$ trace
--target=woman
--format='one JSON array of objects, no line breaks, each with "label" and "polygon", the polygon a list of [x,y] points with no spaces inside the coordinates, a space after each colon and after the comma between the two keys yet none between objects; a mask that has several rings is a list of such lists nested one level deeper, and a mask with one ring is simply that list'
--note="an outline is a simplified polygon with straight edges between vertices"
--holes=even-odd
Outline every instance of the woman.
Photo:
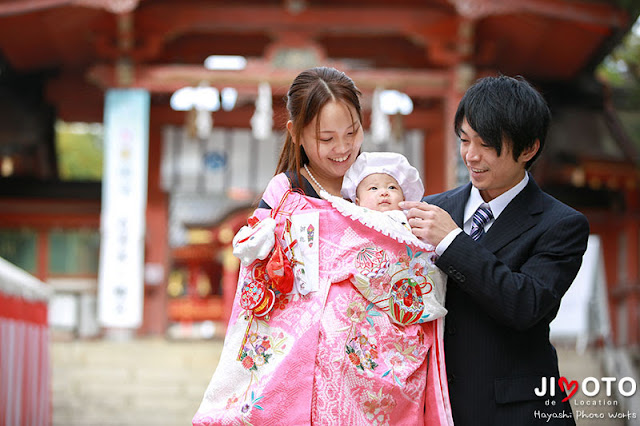
[{"label": "woman", "polygon": [[[342,180],[346,172],[356,159],[363,141],[362,114],[360,103],[360,93],[351,79],[343,73],[331,68],[313,68],[301,73],[293,82],[288,92],[287,103],[290,118],[286,125],[287,134],[277,167],[276,175],[284,173],[290,181],[293,188],[301,189],[308,197],[320,198],[318,192],[323,188],[333,195],[340,196]],[[269,207],[263,203],[258,207]],[[305,180],[299,180],[301,173]]]},{"label": "woman", "polygon": [[[239,233],[233,241],[242,264],[237,293],[221,359],[193,421],[194,425],[229,424],[413,424],[452,425],[438,328],[441,324],[422,302],[422,295],[439,289],[442,283],[430,259],[431,248],[392,239],[344,216],[317,195],[325,192],[339,198],[343,177],[358,155],[363,139],[360,93],[349,76],[332,68],[312,68],[301,73],[291,85],[287,98],[287,137],[281,153],[276,176],[269,182],[260,205],[243,234]],[[274,248],[266,254],[264,244]]]}]

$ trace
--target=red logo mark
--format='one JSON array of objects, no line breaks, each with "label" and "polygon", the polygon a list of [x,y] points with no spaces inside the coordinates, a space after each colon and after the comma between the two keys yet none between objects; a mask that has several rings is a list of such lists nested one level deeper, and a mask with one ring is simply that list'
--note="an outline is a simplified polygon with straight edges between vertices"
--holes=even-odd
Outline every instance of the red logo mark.
[{"label": "red logo mark", "polygon": [[563,376],[559,378],[558,383],[561,390],[566,392],[569,394],[561,402],[565,402],[568,400],[577,392],[578,388],[578,382],[575,380],[569,382],[567,378]]}]

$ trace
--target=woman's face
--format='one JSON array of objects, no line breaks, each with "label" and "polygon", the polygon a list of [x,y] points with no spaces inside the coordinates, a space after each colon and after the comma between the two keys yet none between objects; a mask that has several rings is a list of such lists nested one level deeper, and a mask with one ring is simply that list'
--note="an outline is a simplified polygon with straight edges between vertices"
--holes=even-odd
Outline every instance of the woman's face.
[{"label": "woman's face", "polygon": [[[301,143],[304,148],[309,160],[309,166],[315,179],[328,181],[338,179],[342,180],[346,172],[356,159],[363,141],[363,130],[355,109],[341,102],[331,101],[324,106],[314,120],[304,128]],[[316,134],[317,119],[319,122],[318,133]]]}]

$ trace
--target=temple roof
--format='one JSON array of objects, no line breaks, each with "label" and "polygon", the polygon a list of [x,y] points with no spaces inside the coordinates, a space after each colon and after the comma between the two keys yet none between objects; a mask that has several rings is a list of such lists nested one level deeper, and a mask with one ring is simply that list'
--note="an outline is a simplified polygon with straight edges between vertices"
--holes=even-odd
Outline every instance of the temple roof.
[{"label": "temple roof", "polygon": [[[303,68],[316,65],[332,65],[347,72],[366,95],[376,88],[399,89],[409,94],[415,104],[413,119],[421,123],[438,117],[419,114],[441,108],[438,103],[453,91],[461,92],[476,76],[499,73],[521,75],[539,84],[570,85],[588,76],[630,29],[640,10],[630,2],[607,0],[252,0],[237,2],[222,0],[2,0],[0,6],[0,111],[5,118],[0,123],[0,153],[21,151],[26,155],[46,157],[32,145],[48,144],[47,152],[53,152],[51,131],[45,124],[57,118],[67,121],[102,121],[105,88],[124,86],[142,87],[151,91],[154,119],[179,125],[182,118],[171,112],[168,99],[176,89],[205,82],[220,87],[231,85],[239,90],[236,118],[229,121],[247,127],[260,81],[270,82],[274,99],[281,100],[291,80]],[[202,65],[211,54],[246,56],[248,66],[242,71],[212,71]],[[43,176],[55,176],[56,164],[39,167]]]}]

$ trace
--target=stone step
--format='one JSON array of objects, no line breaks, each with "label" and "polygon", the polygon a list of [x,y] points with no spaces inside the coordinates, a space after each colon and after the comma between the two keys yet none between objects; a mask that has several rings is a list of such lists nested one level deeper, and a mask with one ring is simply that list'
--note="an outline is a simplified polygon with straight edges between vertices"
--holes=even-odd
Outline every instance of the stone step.
[{"label": "stone step", "polygon": [[222,341],[175,342],[162,339],[150,340],[143,339],[125,342],[95,341],[53,342],[51,350],[53,370],[52,376],[53,402],[53,425],[67,426],[82,425],[110,426],[145,425],[149,424],[173,426],[190,424],[219,359],[222,347]]},{"label": "stone step", "polygon": [[[223,340],[197,341],[175,341],[163,339],[139,339],[123,342],[105,341],[83,341],[53,342],[51,348],[53,371],[52,376],[53,426],[112,426],[146,425],[150,424],[162,426],[190,425],[221,354]],[[571,399],[573,412],[578,426],[588,425],[625,426],[625,420],[608,418],[617,412],[613,399],[603,394],[593,397],[586,396],[579,390]],[[587,377],[603,378],[599,355],[595,352],[577,353],[574,347],[557,345],[561,375],[581,383]]]}]

